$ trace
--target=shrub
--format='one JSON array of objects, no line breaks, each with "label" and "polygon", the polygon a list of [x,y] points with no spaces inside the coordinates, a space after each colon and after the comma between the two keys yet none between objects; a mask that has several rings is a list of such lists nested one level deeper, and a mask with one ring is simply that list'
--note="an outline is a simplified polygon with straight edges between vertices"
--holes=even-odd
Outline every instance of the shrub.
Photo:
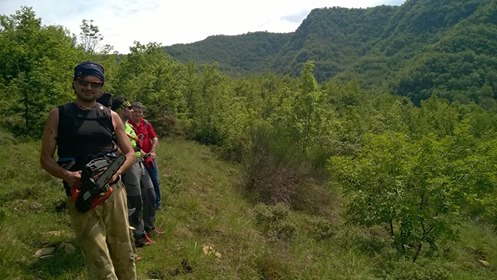
[{"label": "shrub", "polygon": [[346,196],[351,199],[347,209],[349,221],[370,227],[375,225],[388,226],[393,243],[399,251],[406,254],[411,254],[414,261],[418,257],[424,244],[429,244],[430,253],[437,248],[437,243],[446,238],[452,239],[457,236],[453,226],[457,225],[460,217],[455,199],[459,194],[457,186],[457,173],[451,177],[449,161],[446,157],[448,148],[446,141],[436,139],[433,135],[429,135],[418,141],[412,141],[403,133],[386,133],[379,135],[366,135],[363,148],[358,157],[333,157],[330,162],[330,166],[344,186]]},{"label": "shrub", "polygon": [[288,275],[291,275],[291,270],[288,264],[284,260],[285,256],[280,255],[276,252],[267,252],[263,255],[257,259],[257,265],[258,271],[260,275],[260,279],[275,280],[282,279],[289,279]]},{"label": "shrub", "polygon": [[307,216],[305,220],[305,225],[308,226],[309,230],[309,234],[316,240],[320,241],[321,240],[328,239],[334,236],[336,232],[337,229],[335,227],[331,222],[324,218],[316,216]]},{"label": "shrub", "polygon": [[398,263],[392,271],[386,273],[383,278],[387,280],[403,280],[407,279],[412,280],[441,280],[450,279],[451,275],[449,271],[445,268],[437,264],[431,263],[421,264],[408,261],[404,261],[406,262]]},{"label": "shrub", "polygon": [[290,215],[290,210],[285,204],[279,203],[271,206],[269,205],[260,204],[256,205],[255,210],[256,224],[265,235],[272,240],[277,240],[285,242],[289,241],[292,237],[294,233],[296,228],[295,224]]},{"label": "shrub", "polygon": [[245,158],[244,167],[244,186],[246,191],[256,200],[267,204],[284,203],[290,205],[292,196],[295,194],[297,185],[310,175],[309,169],[306,165],[307,161],[299,151],[293,142],[280,134],[267,128],[259,128],[253,134],[252,146]]}]

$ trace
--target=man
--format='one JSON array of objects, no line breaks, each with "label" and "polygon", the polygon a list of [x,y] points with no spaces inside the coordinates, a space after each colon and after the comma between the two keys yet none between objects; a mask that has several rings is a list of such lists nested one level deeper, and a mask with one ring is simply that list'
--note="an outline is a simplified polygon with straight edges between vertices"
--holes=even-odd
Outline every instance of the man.
[{"label": "man", "polygon": [[125,126],[125,130],[135,152],[136,159],[134,165],[123,174],[122,180],[126,187],[128,197],[129,209],[134,212],[129,216],[131,226],[134,228],[135,247],[141,247],[155,243],[146,232],[155,229],[155,194],[152,182],[148,173],[141,159],[141,152],[138,143],[138,138],[129,122],[131,105],[125,97],[121,96],[113,97],[112,104],[112,110],[118,113]]},{"label": "man", "polygon": [[104,92],[97,98],[97,102],[107,107],[111,108],[112,104],[112,94],[105,92]]},{"label": "man", "polygon": [[155,205],[157,210],[161,210],[161,203],[160,184],[156,154],[156,150],[158,143],[158,137],[151,123],[143,117],[143,111],[145,107],[139,102],[134,102],[131,106],[131,118],[129,122],[133,127],[140,140],[140,144],[145,166],[152,180],[156,198]]},{"label": "man", "polygon": [[[123,124],[118,115],[96,101],[105,82],[104,69],[100,64],[86,60],[75,67],[72,87],[76,96],[75,101],[56,107],[49,113],[43,133],[40,161],[42,167],[50,174],[63,180],[65,190],[68,197],[67,205],[71,223],[86,261],[89,279],[136,279],[135,261],[128,229],[127,208],[126,196],[123,184],[119,181],[120,175],[126,171],[134,162],[134,152],[125,132]],[[73,202],[82,185],[82,170],[89,160],[114,153],[114,133],[117,138],[117,143],[121,151],[127,158],[110,180],[110,185],[112,192],[108,198],[89,210],[84,212],[79,211]],[[72,165],[64,168],[55,161],[55,150],[59,160],[72,158]]]}]

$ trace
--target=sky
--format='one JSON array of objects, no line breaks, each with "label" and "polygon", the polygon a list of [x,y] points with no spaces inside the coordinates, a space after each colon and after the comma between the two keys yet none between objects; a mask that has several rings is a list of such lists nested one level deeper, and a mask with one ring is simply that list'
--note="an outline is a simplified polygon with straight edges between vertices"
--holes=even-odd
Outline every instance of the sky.
[{"label": "sky", "polygon": [[122,54],[129,54],[129,47],[134,45],[134,40],[144,44],[153,42],[165,46],[190,43],[200,41],[212,35],[241,35],[250,32],[264,31],[278,33],[294,32],[308,15],[312,9],[329,7],[362,8],[373,7],[381,5],[402,5],[405,0],[243,0],[63,0],[0,0],[0,15],[12,16],[24,6],[32,7],[37,17],[42,19],[42,25],[59,25],[65,27],[79,38],[80,26],[83,20],[93,20],[93,24],[97,26],[103,38],[100,45],[113,45],[114,50]]}]

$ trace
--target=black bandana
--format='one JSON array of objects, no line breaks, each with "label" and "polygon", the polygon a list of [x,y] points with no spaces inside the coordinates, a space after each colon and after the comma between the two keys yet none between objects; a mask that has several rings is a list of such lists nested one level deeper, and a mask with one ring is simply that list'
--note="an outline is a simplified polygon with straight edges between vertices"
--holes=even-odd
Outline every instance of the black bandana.
[{"label": "black bandana", "polygon": [[105,79],[104,76],[104,70],[103,66],[97,63],[90,61],[84,61],[77,65],[74,70],[74,79],[81,78],[87,76],[91,76],[98,77],[103,83]]}]

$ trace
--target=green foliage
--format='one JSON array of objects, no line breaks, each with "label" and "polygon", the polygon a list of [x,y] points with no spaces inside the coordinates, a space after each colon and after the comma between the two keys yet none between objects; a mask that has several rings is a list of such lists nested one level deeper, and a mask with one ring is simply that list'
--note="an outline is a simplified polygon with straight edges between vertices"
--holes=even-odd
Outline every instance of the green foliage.
[{"label": "green foliage", "polygon": [[276,205],[270,206],[264,204],[260,204],[256,205],[254,209],[255,215],[255,220],[257,225],[266,236],[271,240],[277,240],[287,242],[291,239],[295,230],[295,225],[291,218],[290,212],[288,206],[281,203],[277,203]]},{"label": "green foliage", "polygon": [[[155,43],[150,43],[145,46],[136,41],[135,44],[131,49],[131,53],[122,59],[116,72],[113,81],[113,87],[112,94],[116,95],[123,95],[132,101],[139,101],[146,106],[145,117],[151,121],[158,132],[163,136],[167,133],[172,133],[176,124],[182,126],[184,122],[187,122],[188,114],[186,96],[188,89],[187,73],[184,66],[173,62],[171,58],[162,52],[159,45]],[[183,131],[175,131],[179,134],[186,133]]]},{"label": "green foliage", "polygon": [[309,149],[311,137],[317,134],[315,126],[320,124],[320,118],[325,115],[319,111],[320,97],[320,93],[318,90],[318,86],[313,74],[313,70],[314,66],[312,62],[305,63],[300,80],[300,92],[296,95],[293,107],[295,119],[291,120],[296,129],[296,133],[295,137],[300,143],[303,154]]},{"label": "green foliage", "polygon": [[416,105],[436,92],[440,97],[464,103],[475,102],[489,108],[495,108],[496,77],[495,40],[494,36],[497,24],[494,16],[496,9],[492,0],[475,1],[447,0],[435,2],[426,0],[406,1],[402,6],[379,6],[365,9],[327,8],[312,10],[296,31],[287,34],[251,33],[235,36],[213,36],[199,42],[165,47],[165,51],[181,62],[214,63],[225,73],[238,77],[242,74],[248,74],[272,72],[298,76],[308,61],[314,61],[316,80],[320,82],[330,81],[343,82],[357,79],[364,88],[372,89],[393,90],[396,94],[409,97]]},{"label": "green foliage", "polygon": [[290,34],[286,34],[262,32],[250,32],[241,36],[228,36],[220,35],[210,36],[204,40],[190,44],[180,44],[164,47],[164,51],[179,61],[185,63],[193,61],[202,64],[209,64],[221,62],[219,66],[221,70],[235,76],[241,76],[252,73],[256,70],[261,73],[267,72],[271,67],[274,57],[287,42],[290,38]]},{"label": "green foliage", "polygon": [[80,35],[81,42],[81,46],[86,52],[93,53],[95,52],[98,46],[99,42],[103,40],[103,36],[100,32],[98,26],[94,25],[93,24],[93,20],[89,20],[83,19],[82,23],[80,26],[81,30]]},{"label": "green foliage", "polygon": [[284,136],[284,134],[277,132],[273,132],[268,128],[261,127],[254,130],[251,149],[245,157],[244,166],[245,166],[244,183],[244,190],[256,201],[261,201],[270,204],[280,202],[290,204],[294,193],[299,182],[305,177],[304,158],[302,154],[294,144],[292,140]]},{"label": "green foliage", "polygon": [[[12,133],[36,136],[41,132],[45,114],[54,106],[71,99],[70,81],[74,63],[89,59],[101,62],[106,68],[105,90],[145,104],[147,117],[160,135],[159,156],[166,216],[159,214],[158,223],[168,233],[153,246],[143,249],[144,260],[139,265],[139,278],[165,278],[212,279],[221,276],[234,279],[341,279],[464,278],[495,279],[495,242],[490,225],[497,226],[497,183],[495,173],[497,160],[494,55],[495,6],[489,1],[443,1],[431,12],[431,1],[406,1],[403,6],[362,9],[315,9],[294,34],[253,33],[243,37],[214,36],[207,41],[226,40],[207,51],[222,54],[236,63],[237,56],[246,60],[245,68],[276,69],[293,75],[283,76],[272,73],[232,78],[223,73],[228,69],[221,59],[215,65],[181,64],[165,53],[159,43],[135,44],[128,55],[88,52],[76,48],[74,39],[59,27],[44,27],[28,7],[9,17],[0,15],[0,57],[6,66],[0,70],[0,124],[6,131],[1,132],[0,177],[6,187],[0,190],[0,224],[6,229],[0,240],[0,275],[39,279],[83,279],[85,274],[79,249],[69,255],[57,248],[53,259],[39,260],[30,256],[39,248],[53,245],[58,248],[72,237],[65,214],[65,200],[58,180],[51,178],[38,167],[38,143],[26,142]],[[171,139],[176,137],[192,139],[209,146]],[[34,224],[40,229],[34,233],[25,227]],[[476,244],[467,244],[472,239],[489,240]],[[193,47],[188,53],[203,55]],[[392,95],[388,87],[405,96]],[[458,226],[472,224],[473,231]],[[213,250],[203,253],[204,244]]]},{"label": "green foliage", "polygon": [[0,101],[3,105],[0,114],[7,117],[1,119],[3,126],[19,135],[40,136],[45,117],[48,110],[70,97],[69,92],[70,78],[68,74],[70,65],[73,65],[77,53],[73,48],[71,39],[61,27],[50,26],[44,27],[31,8],[24,7],[11,17],[1,16],[0,41],[0,58],[4,66],[0,71],[4,94],[0,97]]},{"label": "green foliage", "polygon": [[337,232],[337,228],[333,223],[326,219],[322,217],[316,216],[311,216],[306,219],[306,224],[308,227],[309,235],[315,239],[319,241],[329,239],[333,237],[336,233]]},{"label": "green foliage", "polygon": [[393,271],[390,271],[386,276],[385,274],[383,279],[394,280],[410,279],[415,280],[444,280],[453,279],[451,274],[449,268],[441,267],[437,264],[433,264],[427,263],[423,265],[411,262],[401,262]]},{"label": "green foliage", "polygon": [[416,250],[412,253],[415,261],[424,243],[428,243],[431,249],[435,249],[439,241],[445,237],[452,237],[454,233],[452,228],[457,222],[459,217],[458,208],[455,199],[458,195],[458,189],[452,180],[447,175],[450,165],[445,156],[447,152],[446,144],[428,135],[418,142],[411,142],[406,135],[396,133],[387,133],[379,135],[366,135],[361,152],[355,157],[333,157],[330,162],[331,170],[344,185],[346,195],[350,197],[350,202],[347,208],[351,221],[367,226],[384,225],[389,227],[391,236],[397,248],[402,252],[411,246],[416,246]]},{"label": "green foliage", "polygon": [[[487,221],[497,228],[497,212],[495,207],[497,200],[497,179],[495,175],[495,171],[497,167],[496,162],[497,151],[496,150],[496,141],[492,140],[481,142],[463,135],[464,131],[458,131],[458,137],[453,141],[454,150],[454,154],[458,152],[466,155],[465,159],[459,156],[453,162],[453,171],[459,174],[458,182],[465,188],[462,190],[463,200],[466,204],[466,210],[470,211],[473,215],[486,217]],[[473,147],[466,147],[463,151],[461,148],[461,141],[467,142],[472,140]],[[461,130],[467,128],[467,126],[462,126]]]},{"label": "green foliage", "polygon": [[203,143],[210,144],[221,144],[225,136],[221,130],[222,121],[223,119],[221,115],[225,105],[229,106],[227,102],[222,102],[230,93],[227,83],[226,77],[215,67],[205,66],[200,71],[195,84],[195,95],[190,99],[189,108],[193,118],[192,128],[193,134],[193,138]]},{"label": "green foliage", "polygon": [[[157,223],[166,233],[155,238],[156,243],[139,250],[142,260],[137,263],[138,279],[157,278],[211,279],[220,278],[241,279],[261,279],[268,276],[274,279],[351,279],[402,279],[418,277],[422,279],[495,279],[495,233],[476,224],[462,228],[463,243],[450,243],[443,249],[454,252],[421,259],[415,263],[404,260],[389,250],[388,237],[381,227],[365,229],[344,224],[324,217],[293,210],[282,204],[273,205],[251,204],[244,199],[238,190],[240,166],[219,160],[215,152],[208,147],[190,141],[167,139],[162,140],[158,153],[163,193],[164,212],[158,212]],[[39,141],[21,142],[8,133],[2,133],[2,139],[7,139],[1,153],[0,169],[2,178],[8,178],[0,192],[0,224],[4,231],[0,238],[0,272],[5,278],[40,279],[87,279],[83,256],[78,248],[73,252],[65,252],[63,244],[75,244],[67,213],[62,206],[65,196],[59,180],[51,178],[39,168]],[[33,256],[38,249],[52,246],[56,248],[53,257],[39,258]],[[489,267],[483,267],[476,261],[483,258],[491,263]],[[212,247],[204,254],[204,245]],[[29,170],[30,176],[26,176],[25,170]]]}]

